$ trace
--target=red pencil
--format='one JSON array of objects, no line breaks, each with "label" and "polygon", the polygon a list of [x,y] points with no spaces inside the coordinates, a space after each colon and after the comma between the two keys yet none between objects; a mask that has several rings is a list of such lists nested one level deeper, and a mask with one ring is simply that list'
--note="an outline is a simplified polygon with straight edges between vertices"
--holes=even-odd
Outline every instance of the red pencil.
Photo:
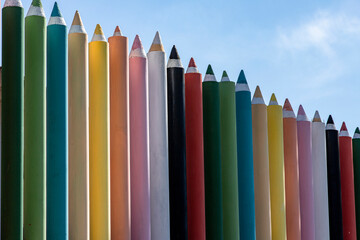
[{"label": "red pencil", "polygon": [[202,76],[199,72],[193,58],[191,58],[185,77],[185,91],[186,141],[186,154],[187,160],[186,164],[187,168],[187,193],[188,215],[188,240],[205,240],[205,200],[204,177],[203,133],[202,89]]},{"label": "red pencil", "polygon": [[343,240],[356,240],[356,227],[355,204],[354,184],[353,163],[352,139],[349,134],[346,127],[345,122],[343,122],[339,135],[340,166],[341,176],[341,189],[343,224]]}]

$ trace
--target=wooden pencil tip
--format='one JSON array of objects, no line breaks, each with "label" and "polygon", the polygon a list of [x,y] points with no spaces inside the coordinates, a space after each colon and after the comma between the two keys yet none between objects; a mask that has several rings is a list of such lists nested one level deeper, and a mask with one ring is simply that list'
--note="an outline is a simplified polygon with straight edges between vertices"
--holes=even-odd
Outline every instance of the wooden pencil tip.
[{"label": "wooden pencil tip", "polygon": [[173,59],[180,59],[180,58],[175,45],[173,45],[170,55],[170,57],[168,58]]},{"label": "wooden pencil tip", "polygon": [[113,36],[122,36],[121,30],[120,30],[119,26],[115,26],[117,27],[115,28]]},{"label": "wooden pencil tip", "polygon": [[190,59],[186,73],[199,73],[197,66],[193,58],[191,56],[191,59]]},{"label": "wooden pencil tip", "polygon": [[83,26],[83,25],[79,12],[76,10],[73,20],[72,25],[75,26]]},{"label": "wooden pencil tip", "polygon": [[136,35],[132,46],[132,50],[139,49],[143,49],[143,48],[139,35]]},{"label": "wooden pencil tip", "polygon": [[210,75],[214,75],[214,73],[212,68],[210,64],[209,64],[207,68],[206,74]]},{"label": "wooden pencil tip", "polygon": [[316,111],[313,118],[313,122],[322,122],[320,115],[318,111]]},{"label": "wooden pencil tip", "polygon": [[286,98],[284,104],[283,109],[287,111],[293,111],[293,109],[291,105],[289,100],[287,99],[289,98]]},{"label": "wooden pencil tip", "polygon": [[55,2],[53,8],[51,15],[51,17],[62,17],[61,13],[58,6],[57,2]]},{"label": "wooden pencil tip", "polygon": [[164,52],[165,52],[163,47],[160,35],[158,31],[157,31],[154,38],[151,46],[149,52],[157,51]]},{"label": "wooden pencil tip", "polygon": [[243,70],[241,70],[241,71],[238,78],[237,83],[246,84],[247,84],[247,81]]},{"label": "wooden pencil tip", "polygon": [[278,105],[278,103],[275,95],[274,92],[271,96],[270,100],[269,105]]},{"label": "wooden pencil tip", "polygon": [[355,133],[356,133],[360,134],[360,130],[358,126],[355,131]]},{"label": "wooden pencil tip", "polygon": [[334,122],[332,116],[333,115],[329,115],[329,117],[327,121],[327,124],[334,124]]},{"label": "wooden pencil tip", "polygon": [[341,127],[340,131],[348,131],[346,126],[345,122],[343,122]]},{"label": "wooden pencil tip", "polygon": [[102,29],[100,25],[101,24],[97,24],[93,35],[92,42],[97,41],[105,41],[106,43],[106,39],[105,37]]},{"label": "wooden pencil tip", "polygon": [[20,0],[6,0],[3,7],[5,8],[6,7],[18,7],[23,8],[22,3]]},{"label": "wooden pencil tip", "polygon": [[266,105],[265,104],[261,91],[259,86],[257,86],[255,90],[254,96],[253,94],[252,104],[262,104]]},{"label": "wooden pencil tip", "polygon": [[216,79],[214,73],[210,64],[209,64],[204,78],[204,82],[209,81],[215,81],[216,83]]},{"label": "wooden pencil tip", "polygon": [[309,121],[309,119],[308,119],[306,114],[302,105],[300,105],[298,110],[297,121]]},{"label": "wooden pencil tip", "polygon": [[229,82],[230,80],[226,71],[223,71],[222,78],[221,77],[221,82]]}]

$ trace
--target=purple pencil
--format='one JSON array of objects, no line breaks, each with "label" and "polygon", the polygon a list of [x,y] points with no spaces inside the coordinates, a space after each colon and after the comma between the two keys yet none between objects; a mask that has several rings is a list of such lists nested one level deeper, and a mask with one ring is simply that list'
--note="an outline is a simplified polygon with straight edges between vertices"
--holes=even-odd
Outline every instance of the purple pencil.
[{"label": "purple pencil", "polygon": [[301,238],[304,240],[315,240],[315,225],[314,202],[313,182],[312,155],[312,145],[311,122],[307,117],[303,108],[301,104],[298,111],[297,120],[298,147],[299,172],[300,194],[300,203],[301,225]]}]

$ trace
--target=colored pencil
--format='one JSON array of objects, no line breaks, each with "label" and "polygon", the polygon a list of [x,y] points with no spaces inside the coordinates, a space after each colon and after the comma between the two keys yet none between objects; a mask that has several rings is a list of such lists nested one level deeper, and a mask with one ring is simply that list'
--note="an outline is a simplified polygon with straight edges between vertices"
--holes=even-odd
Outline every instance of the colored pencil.
[{"label": "colored pencil", "polygon": [[68,66],[69,70],[68,75],[68,126],[69,156],[68,155],[69,173],[69,239],[74,240],[81,239],[88,240],[90,236],[89,219],[89,139],[88,105],[88,37],[78,12],[76,11],[68,36]]},{"label": "colored pencil", "polygon": [[257,86],[252,100],[252,111],[253,141],[254,175],[255,209],[256,231],[256,235],[257,239],[270,240],[272,239],[271,234],[271,217],[270,194],[270,190],[269,161],[268,138],[267,115],[267,107],[263,99],[259,86]]},{"label": "colored pencil", "polygon": [[223,227],[222,194],[221,154],[220,151],[221,147],[220,140],[220,108],[219,85],[214,75],[211,65],[209,65],[206,72],[202,85],[203,97],[203,118],[204,150],[204,164],[205,186],[205,206],[206,228],[206,234],[207,240],[216,240],[223,239]]},{"label": "colored pencil", "polygon": [[148,148],[148,132],[147,109],[147,92],[146,88],[147,80],[147,60],[146,55],[138,35],[136,35],[129,57],[129,85],[130,137],[130,172],[131,194],[131,239],[137,239],[150,240],[151,236],[150,229],[150,195],[149,191],[150,187],[149,183]]},{"label": "colored pencil", "polygon": [[110,91],[110,163],[111,215],[111,239],[116,240],[129,240],[131,236],[130,221],[130,212],[129,165],[128,138],[128,93],[129,75],[128,68],[129,64],[128,51],[128,38],[121,35],[120,28],[117,26],[112,37],[108,39],[109,44],[110,76],[110,81],[109,85]]},{"label": "colored pencil", "polygon": [[90,239],[101,239],[106,240],[111,238],[110,233],[110,185],[109,136],[109,71],[108,44],[99,23],[96,27],[92,40],[89,44],[89,150],[90,196]]},{"label": "colored pencil", "polygon": [[24,118],[23,114],[24,86],[24,18],[24,11],[21,1],[6,0],[2,12],[3,19],[2,24],[2,80],[1,84],[2,88],[1,97],[1,124],[1,184],[1,218],[7,221],[0,221],[1,225],[1,238],[5,240],[5,236],[11,239],[23,239],[23,153],[24,134],[23,130]]},{"label": "colored pencil", "polygon": [[202,95],[202,76],[197,67],[193,58],[191,58],[185,75],[185,100],[186,132],[186,149],[187,185],[188,227],[188,240],[206,240],[205,227],[205,200],[204,165],[203,128],[203,118]]},{"label": "colored pencil", "polygon": [[33,0],[25,20],[25,59],[24,104],[24,224],[24,239],[34,239],[39,240],[46,239],[46,105],[45,101],[46,89],[46,30],[45,15],[40,0]]},{"label": "colored pencil", "polygon": [[359,236],[360,234],[360,129],[357,127],[354,134],[352,142],[353,146],[353,154],[354,180],[355,200],[356,216],[357,236]]},{"label": "colored pencil", "polygon": [[46,163],[47,171],[46,175],[47,179],[47,196],[46,206],[47,218],[46,227],[47,239],[61,240],[62,239],[68,239],[68,137],[67,126],[68,128],[67,89],[67,27],[56,2],[55,2],[47,28],[47,101],[46,105],[47,109],[47,125],[47,143],[47,165]]},{"label": "colored pencil", "polygon": [[222,187],[223,205],[223,238],[234,240],[239,239],[239,214],[238,186],[237,163],[237,152],[236,129],[236,119],[235,96],[235,83],[230,81],[226,72],[224,70],[221,81],[219,84],[220,108],[220,128],[221,150]]},{"label": "colored pencil", "polygon": [[186,182],[186,145],[185,122],[185,96],[184,89],[185,85],[184,74],[184,69],[175,46],[173,46],[170,55],[167,66],[167,81],[168,119],[169,172],[169,179],[170,213],[170,238],[184,240],[188,238],[187,223],[187,205]]},{"label": "colored pencil", "polygon": [[327,160],[328,182],[328,189],[329,211],[329,219],[330,239],[343,239],[343,229],[342,214],[341,193],[340,170],[339,149],[339,145],[338,132],[335,127],[334,122],[330,114],[326,126],[326,152]]},{"label": "colored pencil", "polygon": [[312,123],[312,151],[313,173],[313,179],[315,218],[315,240],[324,239],[330,239],[329,232],[329,220],[328,197],[327,175],[326,154],[325,124],[321,120],[319,113],[316,110]]},{"label": "colored pencil", "polygon": [[315,239],[315,230],[314,199],[313,184],[312,153],[312,146],[311,123],[307,116],[301,104],[298,111],[297,120],[298,151],[299,171],[300,201],[301,225],[301,235],[302,239],[306,239],[310,240]]},{"label": "colored pencil", "polygon": [[300,206],[299,174],[298,149],[298,145],[297,124],[296,117],[293,110],[291,105],[288,99],[286,99],[283,108],[283,126],[284,148],[284,157],[285,179],[286,212],[287,239],[300,240],[301,238],[301,229]]},{"label": "colored pencil", "polygon": [[251,93],[247,83],[245,75],[243,70],[241,70],[235,87],[236,103],[236,120],[237,142],[237,152],[238,186],[239,212],[240,235],[240,239],[256,240],[256,235],[255,211],[254,188],[254,175],[253,158],[252,125],[251,102]]},{"label": "colored pencil", "polygon": [[347,240],[357,240],[356,223],[355,203],[354,182],[353,159],[352,140],[347,130],[345,122],[343,122],[339,135],[339,153],[340,157],[341,191],[342,206],[343,222],[343,238]]},{"label": "colored pencil", "polygon": [[284,158],[283,135],[283,124],[282,107],[278,103],[274,94],[272,94],[269,105],[267,108],[268,126],[268,134],[269,156],[270,187],[271,209],[272,234],[272,238],[279,240],[286,239],[286,222],[285,199]]},{"label": "colored pencil", "polygon": [[170,238],[169,193],[169,180],[168,157],[167,113],[167,90],[166,67],[165,53],[159,33],[157,32],[154,38],[153,42],[147,55],[148,59],[148,69],[149,115],[149,134],[150,160],[150,175],[151,227],[151,239],[165,240]]}]

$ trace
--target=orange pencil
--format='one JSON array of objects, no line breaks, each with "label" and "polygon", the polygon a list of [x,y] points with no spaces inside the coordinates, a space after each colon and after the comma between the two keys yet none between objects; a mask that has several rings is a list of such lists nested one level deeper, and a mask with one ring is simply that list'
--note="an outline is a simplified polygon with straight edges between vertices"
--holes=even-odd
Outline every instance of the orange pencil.
[{"label": "orange pencil", "polygon": [[284,147],[284,155],[285,177],[286,210],[287,239],[292,240],[301,240],[301,230],[300,207],[299,178],[298,152],[297,133],[297,121],[291,105],[288,99],[286,99],[284,104],[283,111],[283,125]]},{"label": "orange pencil", "polygon": [[117,25],[113,36],[108,39],[109,45],[110,71],[110,168],[111,212],[111,240],[126,240],[130,239],[130,214],[129,175],[129,163],[128,140],[128,84],[129,78],[128,65],[128,38],[121,35],[120,29]]}]

